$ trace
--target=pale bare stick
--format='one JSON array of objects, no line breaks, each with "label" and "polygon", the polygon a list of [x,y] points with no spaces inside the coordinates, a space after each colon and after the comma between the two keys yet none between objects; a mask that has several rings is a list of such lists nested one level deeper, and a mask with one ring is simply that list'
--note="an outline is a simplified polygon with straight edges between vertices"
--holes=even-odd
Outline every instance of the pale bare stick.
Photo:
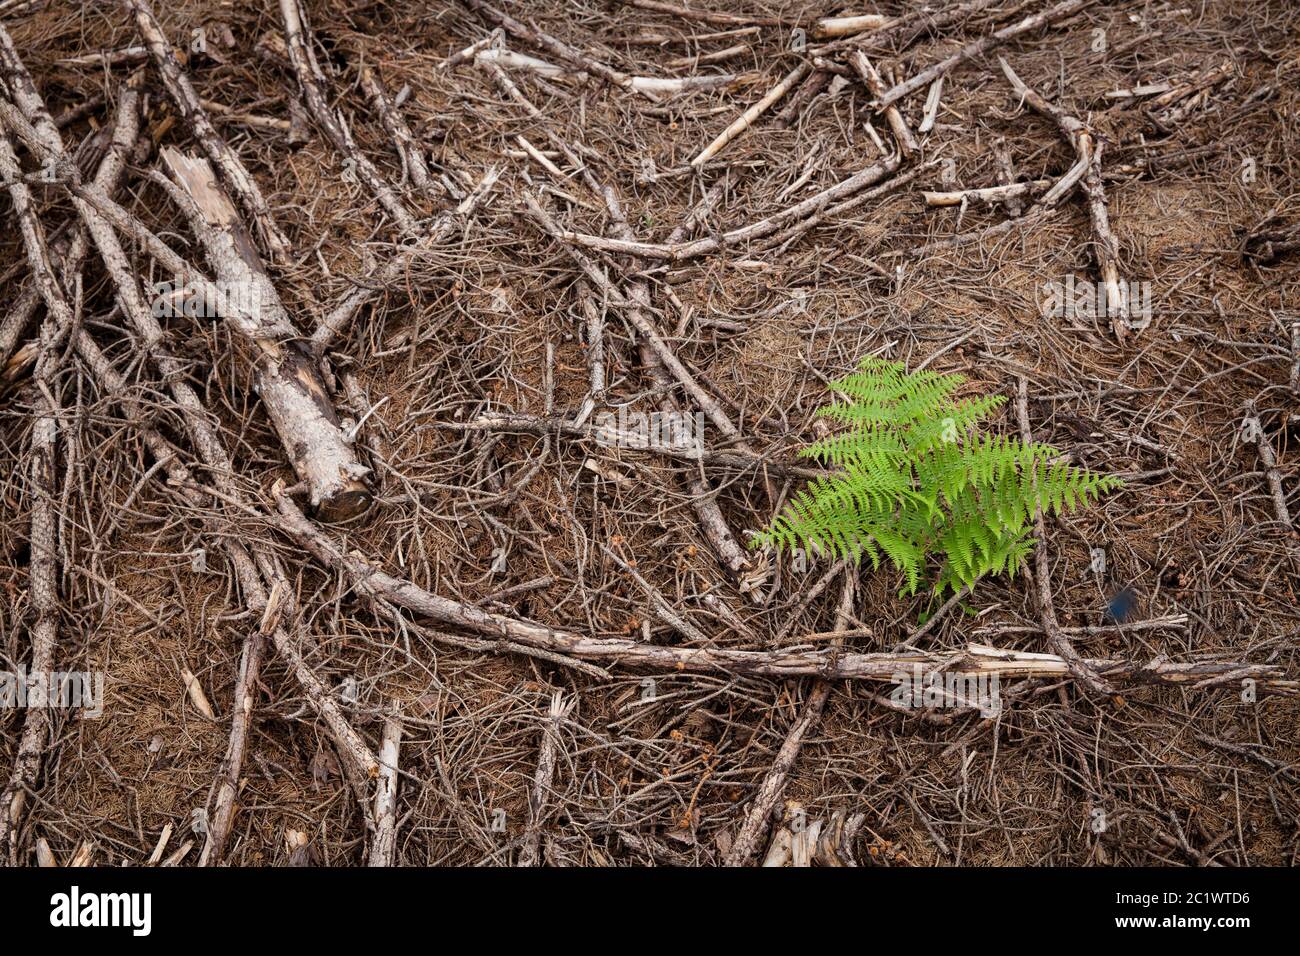
[{"label": "pale bare stick", "polygon": [[378,756],[379,766],[374,805],[375,830],[368,864],[373,867],[390,867],[394,865],[398,825],[397,808],[397,797],[400,778],[398,765],[403,727],[399,713],[385,719],[380,752]]},{"label": "pale bare stick", "polygon": [[[885,106],[884,112],[899,148],[906,157],[919,150],[919,145],[898,108],[894,106]],[[884,79],[862,50],[855,50],[849,57],[850,62],[872,95],[878,98],[884,95],[885,88]]]},{"label": "pale bare stick", "polygon": [[217,184],[207,161],[164,147],[161,157],[181,190],[172,194],[189,220],[223,289],[244,290],[257,322],[228,320],[228,325],[249,343],[257,376],[257,391],[296,473],[307,486],[311,504],[325,520],[346,520],[368,509],[372,495],[362,480],[369,471],[358,459],[355,448],[343,431],[318,367],[299,340],[297,331],[245,233],[233,206]]},{"label": "pale bare stick", "polygon": [[1052,180],[1042,179],[990,187],[943,192],[923,191],[922,196],[927,205],[938,207],[960,205],[964,203],[1004,203],[1042,191],[1052,184]]},{"label": "pale bare stick", "polygon": [[692,166],[699,168],[716,155],[728,144],[747,129],[774,104],[778,102],[798,83],[808,74],[811,68],[808,63],[801,63],[757,102],[748,108],[697,155],[691,162]]},{"label": "pale bare stick", "polygon": [[[769,770],[760,784],[734,842],[724,858],[724,866],[746,866],[766,832],[769,820],[784,791],[786,779],[797,758],[804,738],[819,722],[833,686],[829,681],[819,678],[814,683],[798,719],[790,728]],[[852,610],[855,593],[856,567],[844,567],[841,595],[836,614],[835,629],[838,635],[845,630]],[[834,648],[842,645],[842,637],[837,636],[831,641]]]},{"label": "pale bare stick", "polygon": [[[645,94],[671,94],[695,90],[725,88],[750,80],[749,75],[726,74],[710,75],[706,74],[686,77],[659,77],[627,76],[627,88]],[[474,63],[493,63],[505,68],[529,71],[550,79],[565,79],[580,83],[586,81],[591,74],[584,71],[556,65],[548,61],[512,50],[504,49],[485,48],[474,54]]]},{"label": "pale bare stick", "polygon": [[751,26],[779,26],[783,22],[775,18],[738,15],[694,9],[657,0],[620,0],[622,3],[642,9],[664,13],[684,19],[720,25]]},{"label": "pale bare stick", "polygon": [[813,26],[813,35],[820,38],[832,38],[856,35],[865,32],[882,29],[890,24],[890,18],[879,14],[860,15],[824,18],[816,21]]},{"label": "pale bare stick", "polygon": [[323,90],[324,78],[312,51],[299,0],[279,0],[288,54],[304,100],[316,123],[343,157],[345,175],[361,181],[393,219],[399,230],[406,236],[418,236],[420,229],[414,215],[383,178],[373,164],[360,150],[343,120],[327,103]]},{"label": "pale bare stick", "polygon": [[877,99],[879,106],[885,107],[927,86],[939,77],[945,75],[955,67],[1016,37],[1056,22],[1074,14],[1097,2],[1097,0],[1065,0],[1038,14],[1029,16],[1018,22],[962,47],[958,52],[890,89]]},{"label": "pale bare stick", "polygon": [[267,202],[252,176],[237,155],[214,128],[187,75],[177,60],[175,54],[147,0],[122,0],[128,11],[134,14],[137,28],[145,40],[156,67],[171,98],[200,145],[249,216],[273,261],[280,264],[287,262],[292,252],[291,243],[277,225]]},{"label": "pale bare stick", "polygon": [[968,0],[964,3],[950,4],[937,11],[924,8],[906,13],[873,30],[866,36],[853,35],[836,39],[809,49],[811,53],[823,56],[839,53],[857,46],[866,46],[878,49],[894,48],[903,50],[924,35],[937,35],[943,30],[981,12],[991,6],[1001,4],[1005,0]]},{"label": "pale bare stick", "polygon": [[928,133],[934,128],[941,103],[944,81],[944,77],[940,76],[931,83],[923,112],[923,117],[917,132],[923,135]]},{"label": "pale bare stick", "polygon": [[538,762],[529,799],[529,816],[521,850],[517,862],[518,867],[536,866],[540,861],[540,847],[541,827],[545,817],[546,799],[552,785],[560,740],[560,727],[574,706],[575,700],[564,701],[560,692],[553,695],[543,726]]}]

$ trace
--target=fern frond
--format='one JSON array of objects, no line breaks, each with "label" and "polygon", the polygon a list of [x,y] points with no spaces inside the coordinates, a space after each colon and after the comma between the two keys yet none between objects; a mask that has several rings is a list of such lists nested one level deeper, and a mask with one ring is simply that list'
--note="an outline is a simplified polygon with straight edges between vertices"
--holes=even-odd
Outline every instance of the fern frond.
[{"label": "fern frond", "polygon": [[750,544],[777,548],[818,550],[837,559],[858,562],[865,556],[878,569],[883,557],[903,575],[905,593],[916,593],[931,555],[940,558],[933,589],[939,594],[969,585],[985,574],[1017,573],[1033,547],[1029,532],[1036,511],[1060,513],[1082,507],[1123,485],[1119,480],[1070,465],[1056,448],[1042,443],[1025,444],[1006,436],[979,433],[978,426],[1006,401],[1002,395],[955,398],[965,378],[931,371],[908,373],[902,364],[869,357],[861,361],[858,370],[831,383],[834,398],[816,413],[843,426],[843,430],[806,446],[799,454],[821,461],[835,470],[800,490]]}]

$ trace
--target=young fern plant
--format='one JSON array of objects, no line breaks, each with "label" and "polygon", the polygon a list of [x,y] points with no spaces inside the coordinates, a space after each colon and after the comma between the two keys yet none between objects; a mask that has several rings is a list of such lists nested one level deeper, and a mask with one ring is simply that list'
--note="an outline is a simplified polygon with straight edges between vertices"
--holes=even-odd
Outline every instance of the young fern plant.
[{"label": "young fern plant", "polygon": [[980,432],[978,425],[1006,401],[1002,395],[954,398],[965,377],[928,371],[908,373],[903,365],[870,357],[861,362],[858,371],[831,383],[836,397],[816,413],[847,427],[801,450],[801,456],[819,459],[834,470],[809,482],[750,544],[755,547],[796,548],[858,563],[865,554],[877,570],[883,556],[904,575],[904,595],[917,592],[932,554],[940,559],[932,588],[938,596],[972,583],[985,574],[1015,573],[1034,545],[1030,536],[1035,510],[1071,511],[1122,485],[1120,480],[1066,464],[1054,447]]}]

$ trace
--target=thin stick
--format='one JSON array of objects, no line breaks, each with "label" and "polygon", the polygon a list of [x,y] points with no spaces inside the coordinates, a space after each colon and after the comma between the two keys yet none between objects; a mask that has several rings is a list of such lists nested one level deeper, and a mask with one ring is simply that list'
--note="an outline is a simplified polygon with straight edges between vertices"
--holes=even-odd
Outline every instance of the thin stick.
[{"label": "thin stick", "polygon": [[399,781],[398,764],[403,727],[400,715],[395,715],[385,720],[379,759],[378,779],[374,803],[375,833],[368,864],[373,867],[392,867],[395,858],[398,819],[396,805]]},{"label": "thin stick", "polygon": [[815,213],[878,182],[899,167],[899,157],[889,156],[833,186],[774,215],[717,236],[686,242],[659,244],[597,236],[565,230],[556,234],[556,238],[601,251],[675,262],[719,251],[728,247],[766,237],[788,225]]},{"label": "thin stick", "polygon": [[940,76],[933,81],[928,92],[923,114],[922,122],[918,125],[918,133],[923,135],[929,133],[933,128],[937,120],[938,111],[941,103],[944,81],[944,77]]},{"label": "thin stick", "polygon": [[1005,0],[968,0],[968,2],[948,5],[937,11],[921,9],[905,13],[873,31],[866,38],[855,35],[836,39],[811,49],[810,52],[824,56],[837,53],[861,45],[883,50],[893,48],[901,51],[925,35],[938,35],[940,31],[978,13],[991,6],[1001,4]]},{"label": "thin stick", "polygon": [[341,299],[321,320],[311,337],[311,349],[318,355],[323,354],[363,307],[378,298],[385,289],[398,281],[414,259],[422,254],[435,251],[470,217],[492,192],[499,178],[499,170],[489,168],[475,188],[457,207],[436,217],[420,243],[402,247],[384,266],[371,283],[359,285]]},{"label": "thin stick", "polygon": [[[740,78],[735,76],[703,76],[676,78],[633,76],[615,69],[572,47],[540,29],[526,25],[482,0],[460,0],[466,5],[510,34],[552,54],[588,73],[621,88],[639,93],[651,99],[656,99],[655,94],[679,92],[689,89],[712,88],[731,85]],[[477,55],[481,57],[493,51],[486,51]]]},{"label": "thin stick", "polygon": [[698,169],[715,156],[734,139],[746,130],[773,105],[778,102],[799,82],[808,74],[811,68],[808,63],[801,63],[757,102],[748,108],[693,159],[690,164]]},{"label": "thin stick", "polygon": [[1110,318],[1114,335],[1123,342],[1129,313],[1126,293],[1120,279],[1118,242],[1110,227],[1106,196],[1100,162],[1104,144],[1095,137],[1085,124],[1059,107],[1051,103],[1023,82],[1005,59],[998,57],[1002,70],[1018,95],[1036,111],[1054,121],[1076,152],[1077,162],[1068,174],[1042,198],[1042,202],[1049,205],[1065,195],[1080,180],[1088,201],[1099,269],[1105,290],[1105,311]]},{"label": "thin stick", "polygon": [[144,38],[168,93],[198,142],[237,199],[252,219],[257,231],[273,261],[279,264],[287,262],[292,253],[292,245],[275,222],[269,206],[252,176],[237,155],[215,129],[166,37],[147,0],[122,0],[128,11],[134,14],[138,30]]},{"label": "thin stick", "polygon": [[541,828],[545,817],[546,797],[552,785],[560,740],[560,727],[575,703],[572,699],[566,703],[558,691],[552,698],[543,727],[537,767],[529,800],[529,817],[521,851],[517,863],[518,867],[530,867],[538,865],[540,858],[540,844]]},{"label": "thin stick", "polygon": [[344,122],[328,105],[322,89],[324,79],[310,47],[310,40],[298,0],[279,0],[288,53],[304,100],[315,121],[344,159],[345,169],[361,181],[389,214],[403,234],[413,237],[420,233],[416,219],[366,156],[361,152]]},{"label": "thin stick", "polygon": [[[774,760],[757,791],[734,843],[724,858],[724,866],[746,866],[766,832],[769,820],[784,791],[786,779],[797,758],[804,738],[818,724],[833,686],[829,681],[819,678],[815,682],[799,717],[791,727]],[[855,570],[846,569],[835,624],[835,632],[844,632],[851,614],[856,588]],[[835,637],[831,646],[840,647],[843,637]]]},{"label": "thin stick", "polygon": [[[1047,549],[1046,525],[1042,506],[1036,506],[1035,511],[1035,574],[1040,615],[1049,647],[1068,663],[1071,673],[1097,694],[1109,696],[1114,693],[1113,688],[1099,677],[1079,656],[1061,629],[1057,620],[1051,590],[1051,580]],[[1026,447],[1032,444],[1032,435],[1028,412],[1027,379],[1021,375],[1018,382],[1017,411],[1022,442]]]},{"label": "thin stick", "polygon": [[697,10],[657,0],[621,0],[622,3],[642,9],[664,13],[684,19],[721,25],[752,26],[780,26],[782,21],[775,18],[737,15],[716,12]]},{"label": "thin stick", "polygon": [[[908,156],[920,149],[919,145],[898,108],[894,106],[885,106],[884,110],[886,118],[903,155]],[[855,50],[848,59],[872,95],[879,98],[885,94],[885,82],[880,73],[861,50]]]},{"label": "thin stick", "polygon": [[361,86],[370,99],[403,162],[412,184],[419,190],[427,194],[433,194],[433,183],[423,153],[400,111],[392,100],[377,73],[369,64],[362,63],[360,67],[360,78]]},{"label": "thin stick", "polygon": [[1097,2],[1097,0],[1064,0],[1047,10],[1031,16],[965,46],[948,58],[915,75],[908,80],[895,86],[878,98],[878,106],[885,107],[925,87],[957,66],[998,46],[1016,37],[1048,25],[1072,15]]},{"label": "thin stick", "polygon": [[1253,401],[1247,404],[1247,416],[1242,429],[1247,441],[1253,441],[1261,462],[1264,466],[1266,478],[1269,485],[1275,513],[1279,522],[1289,529],[1294,529],[1285,494],[1277,459],[1271,444],[1264,432]]}]

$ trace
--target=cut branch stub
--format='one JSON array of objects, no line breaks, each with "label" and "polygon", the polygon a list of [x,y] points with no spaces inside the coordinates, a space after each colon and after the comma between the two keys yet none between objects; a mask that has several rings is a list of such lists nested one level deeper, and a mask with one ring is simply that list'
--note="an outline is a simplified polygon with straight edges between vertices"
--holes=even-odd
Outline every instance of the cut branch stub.
[{"label": "cut branch stub", "polygon": [[334,521],[355,517],[369,506],[372,496],[362,479],[370,471],[358,461],[350,440],[342,430],[314,357],[292,323],[230,200],[220,188],[207,161],[164,148],[161,155],[188,204],[187,212],[223,293],[220,312],[250,350],[256,371],[255,385],[299,479],[307,485],[312,506],[323,520]]}]

